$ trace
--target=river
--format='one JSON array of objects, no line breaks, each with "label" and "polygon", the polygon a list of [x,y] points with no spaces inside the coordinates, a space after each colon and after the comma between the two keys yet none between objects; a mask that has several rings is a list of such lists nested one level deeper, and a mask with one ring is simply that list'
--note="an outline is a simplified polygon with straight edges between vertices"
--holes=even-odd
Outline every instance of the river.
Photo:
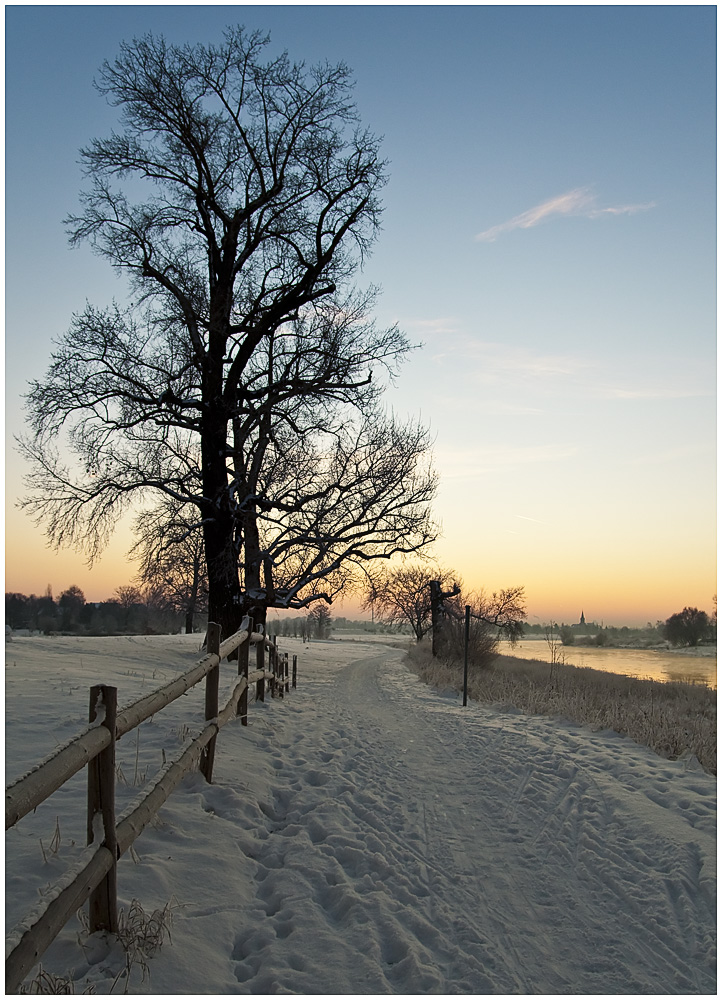
[{"label": "river", "polygon": [[[650,678],[661,681],[687,681],[704,682],[713,687],[717,687],[716,670],[716,648],[713,653],[711,647],[703,647],[705,653],[682,650],[677,651],[606,648],[600,647],[570,646],[559,647],[565,662],[581,667],[587,667],[644,678]],[[511,649],[506,643],[500,644],[499,652],[520,658],[539,659],[546,662],[550,662],[550,651],[545,639],[532,639],[526,638]]]}]

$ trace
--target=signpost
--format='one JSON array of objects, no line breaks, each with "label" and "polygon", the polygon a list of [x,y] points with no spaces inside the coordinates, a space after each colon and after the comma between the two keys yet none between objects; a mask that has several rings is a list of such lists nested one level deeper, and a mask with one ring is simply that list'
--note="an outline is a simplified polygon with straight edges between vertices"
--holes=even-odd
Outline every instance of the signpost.
[{"label": "signpost", "polygon": [[464,656],[464,671],[463,694],[463,707],[467,705],[468,670],[468,651],[469,643],[470,621],[470,606],[466,604],[465,609]]}]

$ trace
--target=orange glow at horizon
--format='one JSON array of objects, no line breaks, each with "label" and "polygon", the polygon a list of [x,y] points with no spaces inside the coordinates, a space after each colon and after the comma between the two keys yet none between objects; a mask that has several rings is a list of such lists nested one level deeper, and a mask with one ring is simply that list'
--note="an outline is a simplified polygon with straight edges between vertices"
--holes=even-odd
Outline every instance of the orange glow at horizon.
[{"label": "orange glow at horizon", "polygon": [[[477,514],[472,504],[446,497],[446,526],[433,551],[441,564],[458,572],[469,592],[482,588],[487,592],[514,586],[525,587],[529,623],[575,623],[583,609],[587,621],[612,625],[640,625],[665,619],[688,605],[713,613],[716,587],[716,551],[709,539],[693,535],[694,524],[659,545],[654,534],[635,538],[631,530],[626,538],[608,524],[605,537],[600,528],[596,538],[588,538],[572,523],[566,536],[552,536],[530,517],[518,521],[519,532],[490,531],[487,524],[504,524],[502,512],[493,513],[494,497],[485,498],[491,513]],[[133,542],[130,515],[120,521],[106,551],[91,569],[83,555],[68,549],[56,551],[47,546],[45,536],[27,514],[10,505],[6,506],[6,592],[42,595],[49,584],[56,599],[71,585],[79,586],[88,602],[110,600],[116,588],[133,582],[137,567],[126,555]],[[365,618],[358,597],[352,594],[333,604],[332,614],[349,618]],[[469,537],[469,524],[476,521],[478,537]]]}]

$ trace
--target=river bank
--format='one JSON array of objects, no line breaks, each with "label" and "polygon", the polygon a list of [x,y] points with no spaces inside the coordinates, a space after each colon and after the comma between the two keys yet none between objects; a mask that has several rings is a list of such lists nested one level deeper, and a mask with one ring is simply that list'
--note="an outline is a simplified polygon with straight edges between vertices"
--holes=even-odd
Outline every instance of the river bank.
[{"label": "river bank", "polygon": [[[588,726],[595,730],[611,730],[653,750],[665,759],[687,761],[688,766],[716,774],[716,691],[704,683],[673,683],[636,677],[562,662],[552,663],[500,654],[489,667],[469,666],[468,697],[479,703],[534,715],[544,715]],[[461,691],[463,687],[463,667],[461,663],[434,659],[428,647],[415,647],[408,654],[409,663],[424,681],[437,688]]]}]

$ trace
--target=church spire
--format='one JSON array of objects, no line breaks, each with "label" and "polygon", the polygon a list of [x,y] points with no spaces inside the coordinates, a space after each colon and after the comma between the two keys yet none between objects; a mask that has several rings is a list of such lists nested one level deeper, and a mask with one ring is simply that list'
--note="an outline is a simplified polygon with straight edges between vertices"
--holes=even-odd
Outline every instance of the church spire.
[{"label": "church spire", "polygon": [[582,610],[580,618],[579,625],[583,626],[587,623],[585,621],[584,611]]}]

